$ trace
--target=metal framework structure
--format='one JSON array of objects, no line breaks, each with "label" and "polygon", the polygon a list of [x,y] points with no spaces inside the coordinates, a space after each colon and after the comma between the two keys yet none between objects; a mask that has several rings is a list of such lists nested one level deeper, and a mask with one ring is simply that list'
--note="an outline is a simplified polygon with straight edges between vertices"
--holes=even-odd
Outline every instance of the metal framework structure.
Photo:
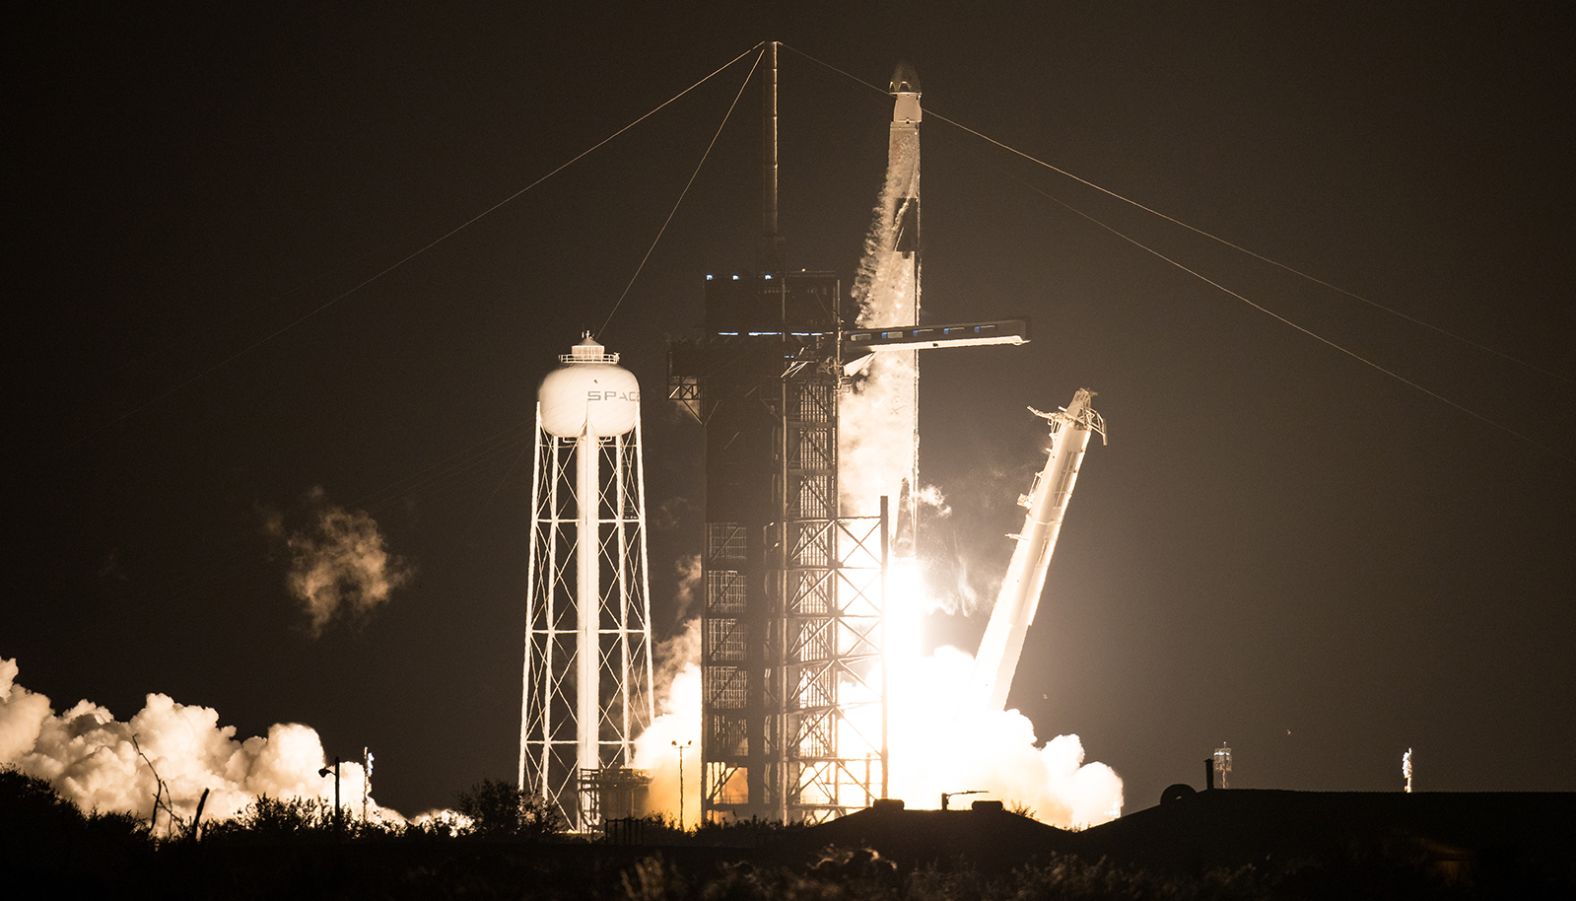
[{"label": "metal framework structure", "polygon": [[[589,831],[603,819],[603,787],[630,784],[635,739],[654,719],[653,675],[646,540],[644,525],[645,493],[639,419],[631,432],[613,436],[557,437],[543,430],[540,408],[537,417],[518,785],[555,805],[574,830]],[[628,815],[625,802],[611,803],[608,815]],[[594,656],[583,655],[581,648],[594,648]]]},{"label": "metal framework structure", "polygon": [[782,639],[784,819],[791,822],[817,822],[867,807],[883,794],[887,760],[884,735],[882,575],[886,558],[885,516],[840,517],[837,482],[837,408],[840,366],[834,358],[785,373],[782,382],[781,512],[777,523]]},{"label": "metal framework structure", "polygon": [[[884,607],[887,554],[912,554],[917,463],[917,350],[936,347],[1024,343],[1028,324],[1017,320],[920,327],[919,90],[911,71],[894,76],[883,246],[875,291],[899,292],[901,303],[868,328],[852,330],[840,283],[830,273],[787,272],[778,224],[777,43],[768,41],[762,88],[762,271],[757,275],[707,276],[704,338],[670,345],[669,397],[706,429],[706,534],[702,557],[705,598],[702,610],[702,817],[710,821],[756,817],[791,822],[819,822],[868,806],[886,794],[888,767]],[[838,482],[838,415],[848,378],[878,357],[906,362],[912,385],[889,426],[912,435],[910,456],[890,490],[898,493],[895,537],[886,496],[877,510],[842,511]],[[864,359],[845,369],[844,351]]]},{"label": "metal framework structure", "polygon": [[751,818],[816,822],[869,806],[882,792],[886,770],[882,668],[882,576],[886,547],[883,516],[842,517],[837,482],[837,415],[842,384],[838,282],[832,275],[796,274],[707,281],[708,337],[673,345],[669,397],[707,427],[707,530],[703,556],[704,590],[702,641],[702,813],[708,821]]}]

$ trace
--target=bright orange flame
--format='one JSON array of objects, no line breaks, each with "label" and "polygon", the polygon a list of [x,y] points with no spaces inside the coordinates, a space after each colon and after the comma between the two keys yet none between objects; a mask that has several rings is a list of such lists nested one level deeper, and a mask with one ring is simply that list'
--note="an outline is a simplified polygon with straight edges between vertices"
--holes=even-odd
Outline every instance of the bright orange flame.
[{"label": "bright orange flame", "polygon": [[[1076,735],[1061,735],[1042,745],[1037,739],[1033,723],[1016,710],[990,710],[976,686],[972,655],[947,645],[928,653],[923,650],[927,619],[940,608],[926,589],[917,560],[891,560],[888,571],[886,661],[888,667],[890,796],[903,799],[911,807],[939,807],[941,792],[974,790],[1032,812],[1040,820],[1070,828],[1103,823],[1121,814],[1122,780],[1104,763],[1085,763],[1082,743]],[[858,734],[879,730],[879,723],[862,722]],[[879,717],[879,707],[862,708],[859,715]],[[845,691],[858,699],[858,687],[845,684]]]}]

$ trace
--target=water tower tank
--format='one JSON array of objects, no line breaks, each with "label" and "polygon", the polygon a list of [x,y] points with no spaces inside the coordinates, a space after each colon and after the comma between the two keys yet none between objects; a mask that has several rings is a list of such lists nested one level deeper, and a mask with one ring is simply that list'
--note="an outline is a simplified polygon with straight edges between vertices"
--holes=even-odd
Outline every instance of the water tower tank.
[{"label": "water tower tank", "polygon": [[542,428],[551,435],[568,438],[588,434],[592,437],[610,437],[627,433],[635,427],[639,408],[639,385],[634,375],[618,365],[618,355],[606,353],[604,347],[586,333],[568,354],[560,354],[560,366],[546,376],[539,387],[538,397]]}]

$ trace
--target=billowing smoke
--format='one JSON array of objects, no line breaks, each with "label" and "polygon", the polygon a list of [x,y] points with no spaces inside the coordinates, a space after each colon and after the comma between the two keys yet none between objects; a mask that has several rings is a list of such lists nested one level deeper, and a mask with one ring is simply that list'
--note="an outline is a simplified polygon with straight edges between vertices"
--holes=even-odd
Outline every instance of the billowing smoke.
[{"label": "billowing smoke", "polygon": [[[1029,809],[1041,820],[1066,827],[1095,825],[1119,816],[1123,801],[1121,778],[1103,763],[1085,763],[1082,742],[1076,735],[1060,735],[1042,744],[1032,723],[1018,711],[994,709],[977,693],[973,656],[949,646],[923,652],[925,619],[947,607],[927,590],[917,560],[899,558],[889,570],[885,616],[892,794],[917,807],[939,803],[941,792],[976,788]],[[897,497],[911,474],[915,450],[914,417],[917,411],[917,361],[914,353],[876,353],[840,400],[839,486],[845,514],[866,516],[876,509],[881,496]],[[895,142],[855,287],[860,325],[879,326],[913,323],[918,298],[914,264],[894,250],[901,198],[917,196],[918,147]],[[945,516],[946,503],[938,489],[916,491],[915,499]],[[966,589],[967,566],[955,568]],[[857,694],[858,687],[844,683],[844,693]]]},{"label": "billowing smoke", "polygon": [[947,542],[948,547],[942,551],[932,541],[930,554],[941,554],[939,559],[933,556],[926,561],[926,569],[934,581],[930,583],[935,592],[931,597],[934,612],[954,616],[973,616],[983,604],[989,605],[1002,581],[1000,571],[992,573],[981,572],[969,555],[956,546],[956,542]]},{"label": "billowing smoke", "polygon": [[[1086,763],[1082,741],[1070,733],[1041,742],[1031,721],[1015,710],[990,709],[979,695],[972,656],[945,646],[926,656],[922,651],[924,620],[943,608],[925,589],[915,560],[908,559],[892,573],[887,606],[891,767],[890,792],[914,807],[938,806],[942,792],[976,788],[1028,810],[1043,821],[1066,827],[1094,825],[1119,816],[1123,801],[1121,778],[1104,763]],[[841,501],[845,515],[874,515],[883,494],[896,500],[914,470],[917,363],[912,351],[871,354],[840,400],[838,466]],[[672,818],[679,808],[679,746],[683,746],[684,820],[691,824],[699,822],[701,698],[699,619],[692,619],[679,637],[659,650],[659,716],[637,740],[635,766],[651,775],[649,808]],[[854,288],[860,326],[914,323],[917,292],[914,263],[892,250],[903,198],[916,196],[918,144],[897,146],[879,199]],[[952,513],[940,488],[926,485],[910,495],[935,518]],[[688,610],[697,582],[681,578],[687,572],[699,579],[698,559],[681,561],[680,603]],[[841,688],[852,707],[872,699],[847,682]],[[862,722],[841,734],[879,734],[878,723]],[[958,567],[961,591],[970,591],[967,567]]]},{"label": "billowing smoke", "polygon": [[[203,791],[209,790],[203,821],[235,818],[262,794],[277,799],[318,799],[332,804],[334,779],[317,775],[326,760],[319,734],[306,725],[291,723],[271,725],[265,736],[237,740],[235,726],[220,725],[218,712],[212,708],[182,704],[161,693],[148,693],[143,708],[126,721],[118,720],[107,708],[83,699],[57,715],[48,698],[15,682],[20,668],[15,660],[0,658],[0,764],[48,782],[58,794],[85,811],[121,812],[144,818],[151,816],[156,795],[177,818],[190,822]],[[340,765],[341,796],[357,800],[345,805],[346,816],[358,816],[366,778],[361,764],[349,761]],[[369,802],[368,818],[399,822],[399,814]],[[158,830],[170,828],[168,813],[159,814]]]},{"label": "billowing smoke", "polygon": [[1105,822],[1118,816],[1123,802],[1122,780],[1107,764],[1086,762],[1081,740],[1074,734],[1059,735],[1041,744],[1033,723],[1017,710],[992,710],[978,701],[972,656],[956,648],[944,647],[906,664],[891,696],[891,785],[894,795],[905,798],[911,806],[924,807],[938,804],[942,792],[972,789],[1029,811],[1040,820],[1064,827],[1081,827]]},{"label": "billowing smoke", "polygon": [[951,515],[952,509],[940,487],[935,485],[924,485],[914,495],[915,502],[928,510],[935,516],[945,518]]},{"label": "billowing smoke", "polygon": [[[839,483],[844,512],[849,515],[874,515],[882,492],[897,500],[903,481],[912,478],[916,408],[917,353],[911,352],[872,353],[839,400]],[[913,263],[894,250],[899,204],[912,193],[918,178],[917,145],[911,159],[900,153],[891,162],[875,209],[852,293],[858,308],[856,323],[861,326],[889,326],[915,323],[917,312],[915,274]],[[859,428],[848,428],[850,422],[861,423]]]},{"label": "billowing smoke", "polygon": [[677,579],[674,598],[676,612],[674,617],[681,622],[689,619],[691,610],[697,599],[697,590],[701,582],[703,573],[700,554],[689,554],[681,557],[674,562],[674,574]]},{"label": "billowing smoke", "polygon": [[[657,700],[657,717],[635,741],[634,767],[646,772],[651,778],[647,799],[647,813],[678,821],[682,797],[685,825],[699,824],[701,757],[700,753],[702,700],[700,666],[702,645],[701,618],[690,614],[696,602],[703,575],[700,554],[684,554],[674,561],[674,603],[677,618],[683,622],[678,632],[658,645],[654,657],[654,689]],[[679,774],[682,745],[683,789],[682,793]]]},{"label": "billowing smoke", "polygon": [[282,542],[289,554],[288,589],[307,614],[310,633],[317,637],[330,622],[339,617],[364,616],[389,601],[393,591],[410,580],[413,570],[404,560],[389,553],[377,522],[365,511],[347,509],[329,502],[322,487],[315,487],[305,496],[312,522],[302,529],[288,529],[281,513],[270,511],[265,520],[265,532]]},{"label": "billowing smoke", "polygon": [[656,688],[658,700],[658,714],[651,724],[636,740],[635,767],[648,773],[651,779],[646,807],[652,813],[677,820],[681,801],[679,769],[682,745],[684,822],[688,825],[698,824],[700,818],[701,716],[702,704],[700,662],[701,643],[700,620],[697,616],[687,622],[680,633],[659,646],[656,657]]}]

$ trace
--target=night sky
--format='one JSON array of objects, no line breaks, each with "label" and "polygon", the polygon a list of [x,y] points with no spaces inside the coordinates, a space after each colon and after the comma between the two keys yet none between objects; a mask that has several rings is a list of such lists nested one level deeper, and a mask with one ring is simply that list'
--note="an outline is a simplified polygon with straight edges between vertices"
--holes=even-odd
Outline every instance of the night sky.
[{"label": "night sky", "polygon": [[[549,18],[534,4],[403,9],[326,5],[46,7],[7,26],[7,343],[20,375],[8,433],[9,585],[0,615],[0,655],[20,659],[19,682],[64,706],[89,697],[127,718],[152,690],[216,709],[245,737],[283,720],[314,725],[332,754],[377,753],[376,796],[411,814],[488,775],[513,779],[517,748],[532,407],[536,384],[583,328],[596,328],[624,288],[734,95],[749,59],[544,184],[313,317],[300,318],[551,170],[760,40],[782,39],[782,206],[790,266],[853,273],[884,169],[890,99],[808,62],[797,49],[883,86],[898,60],[915,64],[930,109],[1201,228],[1506,355],[1490,354],[1257,262],[1009,155],[928,116],[922,133],[926,319],[938,322],[1029,314],[1030,346],[930,352],[923,360],[922,470],[955,508],[923,540],[939,568],[984,592],[1004,566],[1045,430],[1023,407],[1063,405],[1081,385],[1097,390],[1112,443],[1090,449],[1012,696],[1045,736],[1072,731],[1126,779],[1128,811],[1149,806],[1224,739],[1235,751],[1233,786],[1393,791],[1410,745],[1420,790],[1576,790],[1576,529],[1576,333],[1571,18],[1564,4],[1017,5],[1010,13],[908,3],[779,16],[753,4],[650,4]],[[667,339],[699,330],[702,275],[754,267],[759,217],[757,93],[751,88],[604,338],[644,382],[655,621],[673,630],[674,561],[700,549],[700,430],[662,402]],[[316,638],[285,586],[286,558],[267,521],[306,524],[315,487],[331,502],[370,512],[415,576],[372,614],[333,622]],[[1526,436],[1511,436],[1309,338],[1082,220],[1034,191],[1045,191],[1333,341]],[[941,623],[943,633],[971,647],[983,619]]]}]

